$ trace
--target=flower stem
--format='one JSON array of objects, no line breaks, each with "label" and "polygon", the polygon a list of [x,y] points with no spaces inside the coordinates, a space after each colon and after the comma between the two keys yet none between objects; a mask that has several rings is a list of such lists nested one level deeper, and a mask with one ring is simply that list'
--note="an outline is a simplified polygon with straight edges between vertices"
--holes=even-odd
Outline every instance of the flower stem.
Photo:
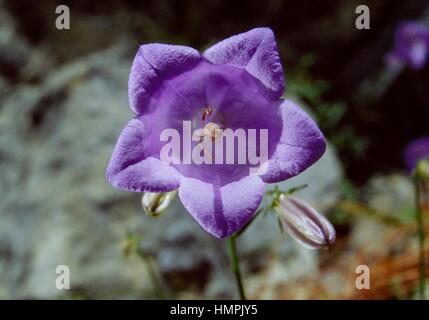
[{"label": "flower stem", "polygon": [[160,299],[168,299],[168,296],[166,292],[163,287],[162,282],[159,278],[157,274],[149,256],[141,249],[141,248],[137,250],[137,254],[145,264],[146,270],[151,280],[152,284],[153,287],[157,295]]},{"label": "flower stem", "polygon": [[421,200],[420,179],[416,176],[414,180],[415,188],[415,199],[416,219],[418,232],[419,248],[419,291],[420,299],[423,300],[425,299],[425,253],[424,249],[425,235],[423,217],[421,209]]},{"label": "flower stem", "polygon": [[233,235],[228,238],[228,249],[230,260],[232,270],[235,276],[236,281],[239,293],[239,296],[241,300],[246,300],[246,297],[243,285],[242,276],[241,276],[239,260],[237,253],[236,244],[236,235]]}]

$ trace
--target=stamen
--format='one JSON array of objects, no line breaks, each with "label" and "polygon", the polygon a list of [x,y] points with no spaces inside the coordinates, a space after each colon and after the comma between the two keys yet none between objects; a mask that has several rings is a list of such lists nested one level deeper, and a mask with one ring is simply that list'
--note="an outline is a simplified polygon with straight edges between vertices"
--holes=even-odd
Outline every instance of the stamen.
[{"label": "stamen", "polygon": [[212,139],[213,143],[219,140],[222,136],[222,130],[224,129],[217,124],[212,122],[208,122],[204,127],[205,128],[197,129],[193,134],[193,138],[195,139],[199,139],[199,141],[203,141],[204,137],[208,137]]},{"label": "stamen", "polygon": [[[207,137],[211,139],[212,143],[214,143],[219,142],[222,137],[223,133],[222,130],[224,129],[217,124],[212,122],[208,122],[204,127],[205,128],[197,129],[193,134],[193,139],[198,140],[203,143],[205,137]],[[210,150],[203,144],[201,144],[201,145],[204,150],[204,155],[211,161],[213,161],[213,157]]]},{"label": "stamen", "polygon": [[211,122],[209,122],[204,128],[207,136],[211,137],[213,142],[217,141],[221,138],[222,134],[222,129],[218,124]]},{"label": "stamen", "polygon": [[212,114],[213,108],[210,106],[208,106],[204,108],[203,111],[202,117],[202,121],[206,121],[207,116],[208,117]]}]

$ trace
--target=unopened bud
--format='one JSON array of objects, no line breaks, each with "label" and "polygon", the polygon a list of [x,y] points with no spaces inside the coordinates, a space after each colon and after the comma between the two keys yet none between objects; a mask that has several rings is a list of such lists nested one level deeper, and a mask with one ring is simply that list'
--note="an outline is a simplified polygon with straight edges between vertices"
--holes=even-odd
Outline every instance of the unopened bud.
[{"label": "unopened bud", "polygon": [[159,216],[170,204],[176,195],[177,191],[171,191],[173,192],[159,193],[145,192],[142,197],[142,206],[147,216],[155,217]]},{"label": "unopened bud", "polygon": [[429,159],[425,159],[419,161],[416,167],[416,173],[419,178],[425,179],[429,179]]},{"label": "unopened bud", "polygon": [[315,249],[322,248],[329,248],[334,241],[336,236],[335,231],[331,223],[322,215],[303,201],[293,196],[282,194],[279,199],[279,204],[275,207],[278,213],[281,221],[293,237],[298,241],[307,247]]}]

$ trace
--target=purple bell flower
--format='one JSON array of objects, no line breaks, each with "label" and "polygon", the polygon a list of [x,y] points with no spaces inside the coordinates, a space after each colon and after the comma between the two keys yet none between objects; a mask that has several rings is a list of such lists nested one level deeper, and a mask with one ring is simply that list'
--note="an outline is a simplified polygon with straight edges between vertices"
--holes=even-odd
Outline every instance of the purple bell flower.
[{"label": "purple bell flower", "polygon": [[429,159],[429,135],[421,138],[414,140],[407,145],[404,152],[404,158],[409,172],[412,172],[415,168],[417,164],[420,160]]},{"label": "purple bell flower", "polygon": [[[106,172],[109,182],[116,188],[136,192],[167,192],[177,189],[179,197],[185,208],[206,231],[219,238],[224,238],[241,229],[251,218],[260,204],[265,192],[264,183],[274,183],[293,177],[306,169],[322,156],[326,147],[323,135],[313,120],[293,102],[281,98],[285,85],[283,72],[273,32],[268,28],[258,28],[226,39],[209,48],[202,54],[190,47],[162,44],[147,44],[140,47],[132,65],[129,81],[129,103],[135,115],[122,132],[118,140]],[[242,129],[268,130],[268,154],[264,172],[249,174],[250,163],[219,164],[168,163],[161,159],[161,150],[166,143],[160,137],[163,130],[173,128],[184,137],[185,131],[184,121],[190,121],[193,130],[207,129],[208,134],[222,128],[235,130]],[[181,159],[186,158],[184,146]]]},{"label": "purple bell flower", "polygon": [[400,24],[397,29],[395,35],[395,45],[393,51],[387,55],[387,63],[393,68],[402,64],[405,64],[417,70],[421,69],[425,66],[429,52],[429,27],[421,23],[413,22],[406,22]]}]

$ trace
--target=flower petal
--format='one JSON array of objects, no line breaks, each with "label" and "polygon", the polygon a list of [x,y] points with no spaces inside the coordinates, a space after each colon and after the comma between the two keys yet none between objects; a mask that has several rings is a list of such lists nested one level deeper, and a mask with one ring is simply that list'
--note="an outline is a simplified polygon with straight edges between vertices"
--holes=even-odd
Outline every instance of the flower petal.
[{"label": "flower petal", "polygon": [[409,55],[411,65],[417,70],[421,69],[425,66],[428,54],[428,48],[426,44],[422,41],[417,41],[411,46],[410,50]]},{"label": "flower petal", "polygon": [[149,146],[144,139],[147,133],[141,120],[137,119],[132,119],[122,132],[119,138],[114,150],[106,172],[107,179],[115,188],[138,192],[148,191],[153,192],[165,192],[174,190],[179,187],[180,174],[174,169],[156,158],[152,157]]},{"label": "flower petal", "polygon": [[208,232],[218,238],[224,238],[229,236],[240,229],[249,221],[261,202],[265,191],[263,182],[256,174],[222,186],[217,186],[192,178],[182,178],[179,190],[179,196],[184,206],[201,226]]},{"label": "flower petal", "polygon": [[140,114],[147,104],[148,104],[155,89],[159,86],[163,79],[170,77],[191,68],[201,60],[201,56],[198,51],[190,47],[164,44],[147,44],[140,47],[134,60],[131,69],[129,80],[129,104],[133,111]]},{"label": "flower petal", "polygon": [[222,41],[207,49],[203,55],[209,61],[216,64],[228,64],[244,68],[252,75],[261,81],[267,88],[271,90],[273,94],[273,98],[279,98],[283,93],[285,86],[284,76],[274,35],[271,29],[267,28],[256,28],[247,32],[233,36]]},{"label": "flower petal", "polygon": [[404,153],[404,157],[407,167],[408,171],[411,173],[415,168],[417,164],[420,160],[429,159],[429,135],[414,140],[406,146]]},{"label": "flower petal", "polygon": [[283,126],[281,137],[276,149],[268,162],[266,173],[262,175],[262,179],[266,182],[271,183],[282,181],[292,177],[300,173],[316,162],[323,154],[326,148],[326,144],[323,135],[314,121],[300,108],[295,104],[288,100],[284,100],[279,109],[281,115]]}]

